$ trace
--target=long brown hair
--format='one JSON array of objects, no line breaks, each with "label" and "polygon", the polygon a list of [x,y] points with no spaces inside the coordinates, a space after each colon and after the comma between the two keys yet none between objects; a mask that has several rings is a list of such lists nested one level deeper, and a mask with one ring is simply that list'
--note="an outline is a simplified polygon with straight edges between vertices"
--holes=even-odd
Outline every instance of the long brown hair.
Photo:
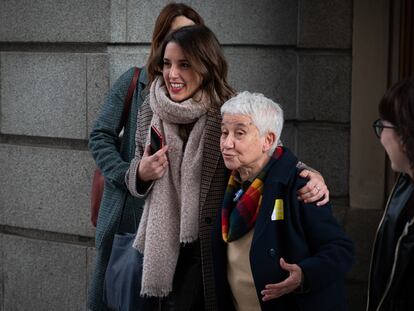
[{"label": "long brown hair", "polygon": [[147,67],[150,83],[155,80],[156,76],[162,75],[164,54],[166,46],[169,42],[175,42],[181,47],[185,56],[192,67],[202,78],[202,83],[200,87],[209,97],[212,104],[218,107],[227,100],[234,95],[234,91],[227,81],[228,65],[216,36],[208,27],[201,25],[194,25],[181,28],[169,34],[157,51],[149,61]]},{"label": "long brown hair", "polygon": [[197,25],[204,25],[204,22],[202,18],[194,9],[187,5],[182,3],[170,3],[163,8],[157,18],[154,28],[150,52],[148,60],[152,58],[166,36],[171,30],[171,26],[173,22],[176,17],[183,16],[193,21]]}]

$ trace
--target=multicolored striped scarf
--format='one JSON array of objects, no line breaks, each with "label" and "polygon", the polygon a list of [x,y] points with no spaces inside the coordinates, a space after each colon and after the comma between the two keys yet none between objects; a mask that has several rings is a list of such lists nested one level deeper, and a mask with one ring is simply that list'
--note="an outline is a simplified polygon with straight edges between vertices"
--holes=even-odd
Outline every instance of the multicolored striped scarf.
[{"label": "multicolored striped scarf", "polygon": [[263,186],[267,173],[270,168],[283,153],[283,147],[277,147],[270,160],[250,185],[248,189],[243,193],[242,184],[236,180],[237,170],[233,171],[229,179],[222,206],[222,237],[225,242],[231,242],[240,238],[254,227],[261,204],[263,190]]}]

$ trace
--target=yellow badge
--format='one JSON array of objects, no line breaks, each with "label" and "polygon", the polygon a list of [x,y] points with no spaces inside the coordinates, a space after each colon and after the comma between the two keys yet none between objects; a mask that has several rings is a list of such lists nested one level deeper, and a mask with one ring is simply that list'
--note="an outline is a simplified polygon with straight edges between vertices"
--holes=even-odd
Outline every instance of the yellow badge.
[{"label": "yellow badge", "polygon": [[271,218],[272,221],[278,220],[282,220],[284,219],[284,215],[283,200],[281,199],[276,199],[275,202],[273,212]]}]

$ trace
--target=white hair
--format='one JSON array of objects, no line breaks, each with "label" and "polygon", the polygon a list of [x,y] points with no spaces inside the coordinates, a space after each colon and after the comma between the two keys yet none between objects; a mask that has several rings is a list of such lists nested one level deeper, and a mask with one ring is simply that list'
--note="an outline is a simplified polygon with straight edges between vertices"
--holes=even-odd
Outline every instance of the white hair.
[{"label": "white hair", "polygon": [[247,91],[244,91],[239,93],[224,103],[221,108],[221,115],[227,114],[231,115],[235,115],[237,114],[249,116],[252,120],[253,124],[258,128],[260,136],[262,136],[270,132],[274,133],[277,138],[272,147],[269,153],[272,154],[277,146],[279,144],[284,122],[283,111],[279,104],[276,103],[262,94],[258,93],[251,93]]}]

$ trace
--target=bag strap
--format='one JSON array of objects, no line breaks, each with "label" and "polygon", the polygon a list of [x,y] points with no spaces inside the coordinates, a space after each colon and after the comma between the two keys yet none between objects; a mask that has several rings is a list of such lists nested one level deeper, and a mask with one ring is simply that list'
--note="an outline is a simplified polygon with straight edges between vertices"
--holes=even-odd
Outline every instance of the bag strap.
[{"label": "bag strap", "polygon": [[124,107],[121,122],[121,129],[125,125],[130,111],[132,99],[137,83],[140,73],[140,69],[137,67],[135,67],[134,74],[128,89],[127,95],[125,98],[124,103]]},{"label": "bag strap", "polygon": [[[124,101],[124,107],[123,111],[121,127],[125,127],[126,121],[130,111],[132,99],[137,83],[140,73],[140,69],[137,67],[135,67],[134,74],[128,89],[128,91]],[[116,232],[119,232],[119,228],[121,224],[124,212],[124,210],[126,203],[127,197],[126,195],[122,206],[121,215],[117,228]],[[135,230],[136,232],[138,226],[136,222],[136,216],[135,209],[133,209],[134,219]]]}]

